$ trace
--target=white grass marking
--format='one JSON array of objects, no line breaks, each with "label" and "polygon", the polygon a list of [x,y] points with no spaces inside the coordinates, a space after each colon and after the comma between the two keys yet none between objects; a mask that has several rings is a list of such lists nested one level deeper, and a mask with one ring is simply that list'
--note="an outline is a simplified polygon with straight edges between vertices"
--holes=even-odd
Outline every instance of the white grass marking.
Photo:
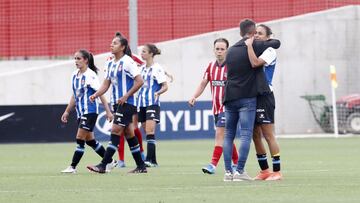
[{"label": "white grass marking", "polygon": [[[335,138],[334,135],[335,134],[327,133],[329,134],[324,133],[322,134],[296,134],[280,135],[276,135],[277,138]],[[355,137],[360,135],[350,134],[342,134],[337,138],[342,138]]]}]

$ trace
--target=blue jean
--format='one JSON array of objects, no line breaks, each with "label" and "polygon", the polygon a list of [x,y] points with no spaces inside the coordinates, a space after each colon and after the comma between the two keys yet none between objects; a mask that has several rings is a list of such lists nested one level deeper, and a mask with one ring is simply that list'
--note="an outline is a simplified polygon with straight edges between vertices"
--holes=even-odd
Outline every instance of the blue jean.
[{"label": "blue jean", "polygon": [[228,102],[225,105],[225,115],[226,119],[225,128],[225,135],[223,149],[225,168],[226,171],[232,171],[231,163],[233,144],[236,135],[237,127],[239,127],[240,134],[239,157],[238,161],[237,170],[241,172],[244,171],[245,164],[249,153],[252,138],[255,119],[256,111],[256,97],[251,98],[244,98]]}]

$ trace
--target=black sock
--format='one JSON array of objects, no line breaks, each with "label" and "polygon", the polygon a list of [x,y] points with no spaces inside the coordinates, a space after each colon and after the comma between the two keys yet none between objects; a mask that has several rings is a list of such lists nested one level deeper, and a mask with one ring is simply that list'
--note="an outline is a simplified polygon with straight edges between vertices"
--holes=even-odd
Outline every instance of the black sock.
[{"label": "black sock", "polygon": [[127,139],[128,145],[134,159],[136,163],[137,167],[145,167],[144,162],[141,157],[140,148],[139,142],[138,141],[135,135],[134,137]]},{"label": "black sock", "polygon": [[107,148],[106,149],[104,156],[101,162],[102,163],[104,167],[109,163],[112,162],[112,157],[116,151],[118,147],[120,140],[120,136],[115,134],[111,134],[111,140]]},{"label": "black sock", "polygon": [[257,154],[256,157],[257,155],[258,162],[261,169],[261,170],[265,170],[269,168],[267,160],[266,154]]},{"label": "black sock", "polygon": [[76,139],[77,146],[73,156],[71,165],[73,168],[77,168],[76,167],[80,161],[84,153],[85,147],[85,142],[84,140]]},{"label": "black sock", "polygon": [[276,155],[272,157],[273,167],[273,171],[275,172],[280,171],[280,155]]},{"label": "black sock", "polygon": [[86,141],[86,144],[94,149],[94,150],[99,156],[103,158],[105,154],[105,149],[98,141],[94,140],[88,140],[90,141]]},{"label": "black sock", "polygon": [[152,163],[157,163],[156,160],[156,145],[155,136],[154,134],[150,134],[146,136],[147,144],[147,152],[146,161],[148,161]]}]

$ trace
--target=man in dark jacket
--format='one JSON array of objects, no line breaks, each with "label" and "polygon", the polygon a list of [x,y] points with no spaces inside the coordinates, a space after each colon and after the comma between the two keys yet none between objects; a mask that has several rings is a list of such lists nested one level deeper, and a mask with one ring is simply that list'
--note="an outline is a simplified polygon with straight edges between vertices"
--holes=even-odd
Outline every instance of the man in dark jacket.
[{"label": "man in dark jacket", "polygon": [[[224,181],[232,181],[253,180],[246,173],[244,170],[250,147],[255,119],[256,109],[256,95],[271,92],[266,82],[262,69],[253,69],[249,60],[245,40],[255,34],[256,30],[255,22],[248,19],[246,19],[240,22],[240,34],[243,38],[230,48],[229,49],[226,58],[226,64],[228,68],[227,82],[225,88],[225,93],[224,100],[226,121],[225,128],[225,137],[223,149],[225,166],[225,172]],[[239,156],[238,165],[236,171],[233,173],[231,166],[232,143],[235,137],[238,124],[239,124],[241,143],[239,149]],[[267,41],[254,41],[253,46],[256,55],[258,56],[269,47],[278,48],[280,47],[280,41],[272,39]]]}]

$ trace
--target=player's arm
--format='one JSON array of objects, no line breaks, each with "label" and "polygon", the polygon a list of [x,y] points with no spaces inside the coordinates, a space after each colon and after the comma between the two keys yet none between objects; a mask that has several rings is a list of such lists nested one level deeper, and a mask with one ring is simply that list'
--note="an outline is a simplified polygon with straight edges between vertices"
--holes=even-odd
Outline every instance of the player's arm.
[{"label": "player's arm", "polygon": [[253,46],[254,37],[253,37],[246,39],[245,43],[247,46],[248,56],[250,61],[253,68],[261,67],[267,63],[262,59],[257,57],[254,50],[252,44]]},{"label": "player's arm", "polygon": [[118,99],[118,104],[122,105],[127,101],[128,97],[129,97],[134,94],[134,93],[140,89],[144,82],[140,74],[139,74],[134,77],[134,84],[126,94],[122,97]]},{"label": "player's arm", "polygon": [[75,104],[75,102],[74,95],[72,95],[68,104],[64,112],[61,117],[61,121],[64,123],[67,123],[69,114],[70,113],[73,108],[74,110]]},{"label": "player's arm", "polygon": [[104,106],[106,114],[108,121],[110,121],[110,123],[113,119],[113,115],[111,111],[107,101],[104,95],[100,96],[100,99],[102,103]]},{"label": "player's arm", "polygon": [[193,96],[188,102],[188,104],[192,107],[194,106],[197,98],[202,94],[206,87],[208,83],[209,82],[207,78],[203,78],[203,79],[199,85],[196,89],[196,90]]},{"label": "player's arm", "polygon": [[174,79],[173,74],[172,76],[169,72],[165,71],[165,75],[169,78],[169,82],[172,83]]},{"label": "player's arm", "polygon": [[278,49],[280,47],[281,43],[279,40],[275,39],[270,39],[266,41],[264,41],[254,40],[253,45],[254,51],[256,55],[256,56],[260,56],[267,48],[271,47],[275,49]]},{"label": "player's arm", "polygon": [[175,80],[174,79],[173,75],[169,72],[163,67],[162,66],[163,71],[164,69],[165,75],[169,80],[170,84],[171,83]]},{"label": "player's arm", "polygon": [[160,90],[154,93],[155,99],[156,101],[159,97],[159,96],[168,90],[168,86],[166,81],[162,83],[161,82],[161,86]]},{"label": "player's arm", "polygon": [[102,84],[98,90],[92,95],[89,98],[93,103],[96,98],[101,96],[107,91],[110,86],[111,82],[109,79],[104,79],[103,83]]}]

